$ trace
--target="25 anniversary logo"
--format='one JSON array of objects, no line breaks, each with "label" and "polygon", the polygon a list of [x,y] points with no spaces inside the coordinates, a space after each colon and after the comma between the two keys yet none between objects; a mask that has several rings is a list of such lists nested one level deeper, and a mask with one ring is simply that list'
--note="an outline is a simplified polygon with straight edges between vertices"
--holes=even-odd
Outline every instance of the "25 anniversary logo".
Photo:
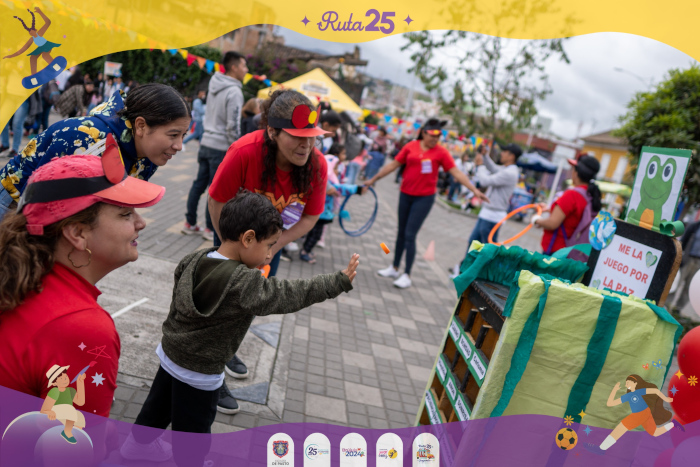
[{"label": "25 anniversary logo", "polygon": [[[393,19],[395,16],[395,12],[380,12],[375,9],[370,9],[365,13],[366,21],[364,25],[362,21],[354,21],[352,12],[346,21],[342,21],[336,11],[327,11],[321,15],[321,20],[316,25],[320,31],[325,31],[329,29],[333,31],[357,31],[380,32],[388,35],[394,31],[395,27]],[[311,21],[305,16],[301,22],[306,26]],[[403,21],[410,25],[413,20],[408,16]]]}]

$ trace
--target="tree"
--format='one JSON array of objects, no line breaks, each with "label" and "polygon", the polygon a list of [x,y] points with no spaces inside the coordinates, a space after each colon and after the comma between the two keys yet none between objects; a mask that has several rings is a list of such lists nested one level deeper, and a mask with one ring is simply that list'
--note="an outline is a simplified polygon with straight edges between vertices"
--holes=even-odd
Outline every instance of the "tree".
[{"label": "tree", "polygon": [[535,104],[551,92],[544,64],[552,55],[570,63],[563,47],[563,39],[531,41],[517,41],[462,31],[451,30],[441,33],[426,31],[407,34],[407,42],[401,50],[413,48],[412,60],[414,65],[409,71],[416,73],[428,91],[436,91],[442,112],[451,117],[459,133],[493,135],[499,140],[509,139],[516,129],[528,127],[537,112]]},{"label": "tree", "polygon": [[[141,49],[114,53],[110,54],[110,61],[122,64],[122,78],[125,83],[131,79],[142,84],[153,82],[169,84],[185,95],[192,95],[199,84],[210,75],[205,69],[200,69],[196,62],[189,66],[184,58],[179,54],[171,55],[168,51],[162,52],[158,49],[151,50],[147,49]],[[200,45],[184,49],[190,53],[217,62],[221,62],[222,56],[220,50]],[[92,78],[96,77],[98,73],[104,70],[105,57],[103,56],[88,61],[80,65],[84,73],[89,73]]]},{"label": "tree", "polygon": [[615,136],[626,138],[628,142],[630,160],[634,169],[639,162],[642,146],[691,149],[693,151],[686,178],[684,193],[688,198],[687,207],[700,201],[700,156],[698,152],[700,148],[700,69],[696,64],[685,70],[675,69],[668,72],[668,78],[657,86],[654,91],[637,93],[627,106],[628,112],[620,118],[621,128],[613,132]]},{"label": "tree", "polygon": [[[282,59],[275,56],[273,50],[268,48],[263,47],[247,57],[247,65],[251,73],[257,75],[265,75],[269,80],[281,83],[288,81],[302,74],[306,73],[307,69],[306,62],[299,60],[294,60]],[[261,81],[251,79],[243,88],[244,96],[247,98],[257,96],[257,92],[262,89],[269,87]]]}]

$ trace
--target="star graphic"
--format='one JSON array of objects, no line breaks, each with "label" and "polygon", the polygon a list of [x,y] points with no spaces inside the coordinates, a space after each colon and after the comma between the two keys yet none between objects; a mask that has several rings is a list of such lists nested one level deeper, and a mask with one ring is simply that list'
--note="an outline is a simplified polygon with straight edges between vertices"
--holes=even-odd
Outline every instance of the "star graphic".
[{"label": "star graphic", "polygon": [[573,417],[569,415],[568,415],[564,418],[564,422],[567,426],[571,426],[573,423]]},{"label": "star graphic", "polygon": [[593,431],[588,425],[585,430],[582,431],[586,432],[587,436]]},{"label": "star graphic", "polygon": [[676,376],[679,378],[684,375],[683,374],[679,369],[677,373],[675,373],[675,377]]},{"label": "star graphic", "polygon": [[93,376],[92,377],[92,383],[96,384],[96,386],[98,386],[102,384],[105,379],[102,375],[103,374],[97,374],[97,373]]},{"label": "star graphic", "polygon": [[408,24],[406,25],[411,25],[409,24],[413,21],[410,17],[410,15],[408,15],[406,19],[402,20],[404,21]]},{"label": "star graphic", "polygon": [[303,20],[301,20],[302,24],[303,22],[306,28],[306,25],[310,22],[307,18],[306,15]]},{"label": "star graphic", "polygon": [[108,354],[104,352],[106,345],[102,345],[104,346],[99,346],[87,352],[89,354],[95,355],[97,357],[102,357],[111,358]]},{"label": "star graphic", "polygon": [[670,390],[671,393],[675,396],[678,391],[678,389],[674,386],[672,386]]},{"label": "star graphic", "polygon": [[84,343],[80,342],[82,343],[78,346],[81,350],[81,351],[85,351],[83,350],[87,347]]},{"label": "star graphic", "polygon": [[698,380],[699,379],[695,376],[691,375],[688,379],[688,383],[690,386],[694,386],[697,384]]},{"label": "star graphic", "polygon": [[586,414],[583,410],[577,415],[580,415],[581,417],[582,418],[587,415]]}]

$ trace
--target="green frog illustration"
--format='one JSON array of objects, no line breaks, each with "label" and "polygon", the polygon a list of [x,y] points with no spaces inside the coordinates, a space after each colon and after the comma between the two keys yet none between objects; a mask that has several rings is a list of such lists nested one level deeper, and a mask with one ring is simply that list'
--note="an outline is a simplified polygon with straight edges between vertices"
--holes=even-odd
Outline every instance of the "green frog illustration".
[{"label": "green frog illustration", "polygon": [[673,187],[673,181],[677,168],[676,161],[670,156],[662,167],[660,157],[654,155],[650,160],[646,168],[646,172],[642,181],[640,192],[641,199],[636,209],[631,209],[627,217],[628,222],[650,230],[655,227],[658,229],[660,222],[667,220],[662,218],[662,209],[671,194]]}]

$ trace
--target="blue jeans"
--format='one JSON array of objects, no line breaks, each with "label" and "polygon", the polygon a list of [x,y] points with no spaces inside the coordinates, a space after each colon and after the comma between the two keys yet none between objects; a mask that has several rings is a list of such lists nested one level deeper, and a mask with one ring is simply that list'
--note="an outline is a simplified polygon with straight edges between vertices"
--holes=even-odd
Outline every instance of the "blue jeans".
[{"label": "blue jeans", "polygon": [[[476,240],[484,244],[488,243],[488,237],[490,233],[493,228],[498,223],[488,221],[478,217],[477,223],[474,228],[469,239],[467,247],[467,252],[465,255],[464,259],[466,259],[468,252],[470,246],[474,240]],[[493,241],[497,242],[499,231],[500,233],[500,227],[495,233],[493,237]]]},{"label": "blue jeans", "polygon": [[190,134],[183,140],[183,144],[187,143],[193,139],[198,139],[196,140],[201,141],[201,138],[204,132],[203,123],[202,121],[193,122],[195,126],[194,129],[194,132]]},{"label": "blue jeans", "polygon": [[[191,225],[197,224],[197,209],[200,198],[210,184],[216,172],[226,153],[225,151],[209,148],[204,146],[200,146],[198,154],[198,159],[199,167],[197,176],[193,183],[188,196],[187,204],[186,221]],[[214,229],[209,213],[208,208],[205,209],[206,227],[213,231]]]},{"label": "blue jeans", "polygon": [[350,184],[355,184],[356,179],[360,169],[360,165],[354,162],[350,162],[347,167],[345,177],[345,183]]},{"label": "blue jeans", "polygon": [[450,175],[450,186],[448,194],[448,199],[452,201],[455,194],[459,194],[461,190],[461,183],[460,183]]},{"label": "blue jeans", "polygon": [[14,199],[4,188],[0,187],[0,222],[8,212],[12,211],[9,206],[13,203]]},{"label": "blue jeans", "polygon": [[374,159],[368,163],[365,169],[365,179],[371,179],[381,169],[384,164],[385,159],[381,157],[381,160]]},{"label": "blue jeans", "polygon": [[434,203],[435,195],[423,196],[413,196],[403,193],[400,193],[398,213],[398,232],[395,249],[395,255],[393,265],[397,270],[399,266],[405,249],[406,255],[406,262],[405,273],[410,275],[411,269],[415,258],[417,234],[428,215]]},{"label": "blue jeans", "polygon": [[30,107],[29,100],[28,98],[19,108],[15,113],[13,119],[13,132],[14,132],[12,144],[12,149],[16,151],[20,151],[20,146],[24,129],[24,123],[28,115]]}]

